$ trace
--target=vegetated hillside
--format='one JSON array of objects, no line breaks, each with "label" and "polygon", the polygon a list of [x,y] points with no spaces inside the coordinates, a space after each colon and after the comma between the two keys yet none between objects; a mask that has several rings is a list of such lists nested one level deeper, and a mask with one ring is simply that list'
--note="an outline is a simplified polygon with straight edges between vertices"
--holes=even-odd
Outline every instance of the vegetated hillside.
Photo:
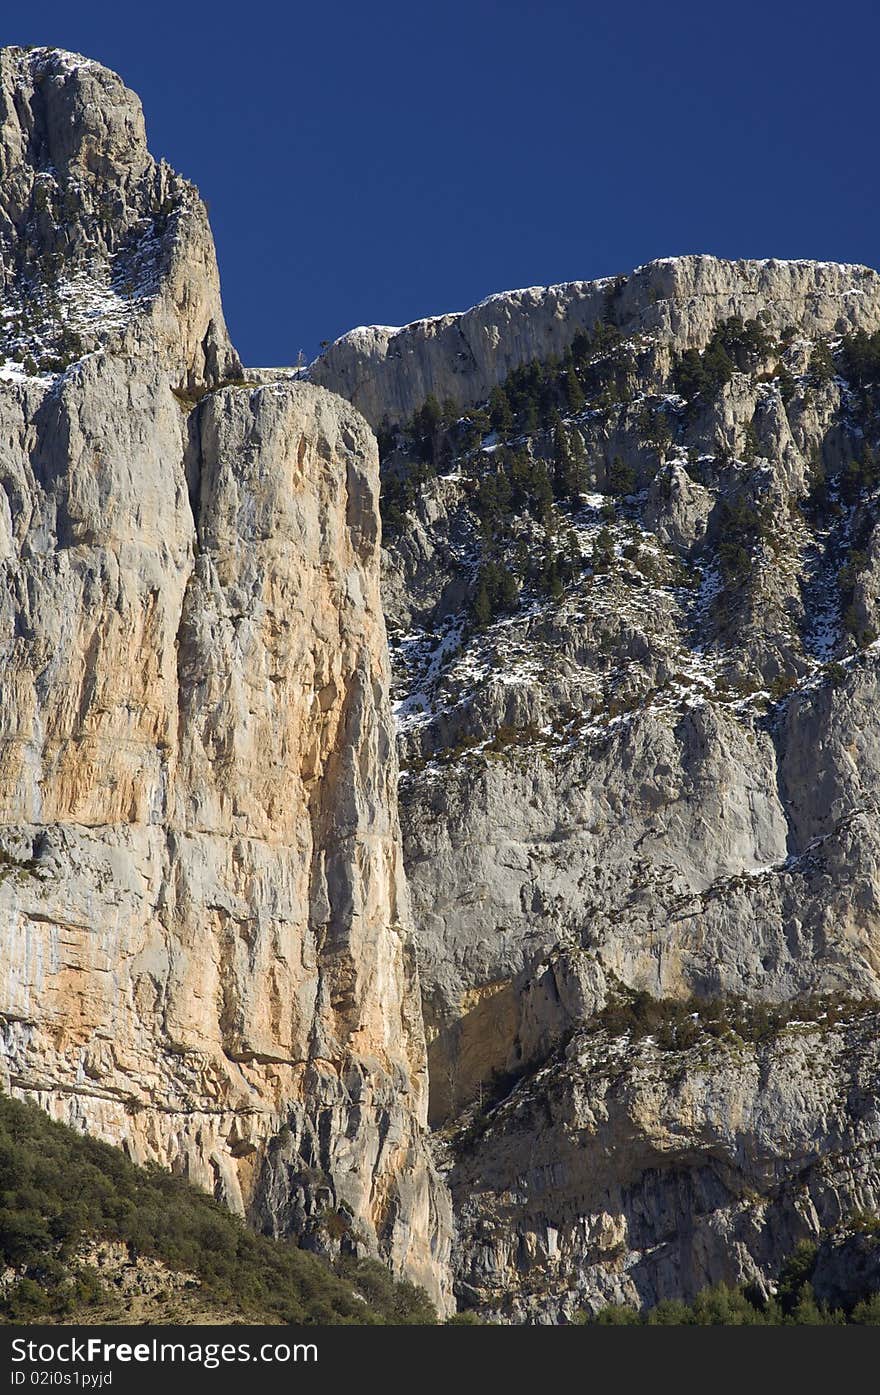
[{"label": "vegetated hillside", "polygon": [[0,1313],[4,1322],[79,1321],[225,1322],[307,1324],[391,1324],[436,1322],[436,1313],[423,1291],[407,1283],[395,1283],[379,1262],[340,1258],[335,1266],[289,1242],[259,1236],[201,1190],[159,1168],[136,1168],[121,1151],[52,1121],[36,1106],[0,1096]]},{"label": "vegetated hillside", "polygon": [[[395,666],[405,858],[415,910],[435,1124],[465,1140],[449,1175],[458,1214],[457,1291],[462,1303],[511,1321],[570,1320],[580,1307],[693,1298],[706,1284],[769,1283],[797,1243],[880,1198],[870,1030],[857,1027],[880,991],[880,729],[878,725],[880,550],[880,339],[873,274],[857,269],[685,260],[681,280],[711,284],[704,298],[653,300],[659,330],[632,330],[634,294],[651,291],[652,267],[606,287],[604,311],[559,353],[516,366],[476,408],[428,399],[410,420],[382,427],[385,602]],[[584,1042],[622,992],[663,1000],[799,1006],[808,1021],[830,993],[851,1015],[742,1047],[725,1040],[709,1053],[681,1040],[670,1051],[631,1036],[614,1046],[610,1082]],[[800,1057],[806,1035],[827,1068],[823,1082]]]}]

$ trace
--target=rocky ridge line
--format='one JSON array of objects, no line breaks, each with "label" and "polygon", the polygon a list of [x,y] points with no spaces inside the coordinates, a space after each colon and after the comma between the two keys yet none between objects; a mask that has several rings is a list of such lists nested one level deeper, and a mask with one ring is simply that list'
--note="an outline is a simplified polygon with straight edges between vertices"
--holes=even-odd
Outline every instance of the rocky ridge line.
[{"label": "rocky ridge line", "polygon": [[562,355],[578,333],[610,318],[625,336],[647,335],[672,351],[704,347],[717,323],[733,314],[747,320],[762,311],[771,330],[808,321],[817,334],[841,334],[860,328],[870,332],[880,327],[880,275],[868,267],[806,261],[725,261],[711,256],[697,255],[656,259],[626,275],[497,293],[465,312],[431,317],[400,328],[377,326],[355,328],[330,345],[306,370],[306,377],[348,398],[375,427],[404,423],[432,393],[441,403],[448,398],[462,409],[479,404],[513,369],[531,361]]}]

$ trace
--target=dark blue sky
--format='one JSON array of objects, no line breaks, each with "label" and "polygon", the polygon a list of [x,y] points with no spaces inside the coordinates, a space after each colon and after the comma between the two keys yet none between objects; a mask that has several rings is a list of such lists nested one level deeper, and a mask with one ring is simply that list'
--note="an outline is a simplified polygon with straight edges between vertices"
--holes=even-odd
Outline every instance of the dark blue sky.
[{"label": "dark blue sky", "polygon": [[231,333],[246,362],[282,363],[359,323],[392,323],[470,305],[493,290],[615,273],[657,256],[697,250],[729,256],[815,257],[880,264],[877,177],[879,15],[875,0],[841,0],[833,5],[746,0],[724,7],[684,0],[653,4],[448,0],[428,6],[408,0],[196,5],[158,0],[137,5],[41,0],[4,17],[1,42],[54,44],[87,53],[114,68],[143,98],[152,149],[197,183],[210,206]]}]

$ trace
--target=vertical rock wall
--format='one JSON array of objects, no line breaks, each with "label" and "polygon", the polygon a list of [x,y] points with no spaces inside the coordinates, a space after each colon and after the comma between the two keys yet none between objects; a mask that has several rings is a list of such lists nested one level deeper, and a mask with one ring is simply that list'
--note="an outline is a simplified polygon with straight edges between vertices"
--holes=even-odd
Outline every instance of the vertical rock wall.
[{"label": "vertical rock wall", "polygon": [[0,1015],[3,1071],[9,1088],[37,1098],[56,1116],[183,1172],[268,1229],[383,1256],[446,1302],[447,1205],[425,1149],[426,1063],[397,817],[386,638],[379,598],[378,465],[374,437],[355,410],[323,390],[300,384],[247,387],[225,333],[211,236],[195,191],[147,155],[139,104],[114,75],[84,59],[43,49],[2,52],[2,272],[7,309],[0,387]]}]

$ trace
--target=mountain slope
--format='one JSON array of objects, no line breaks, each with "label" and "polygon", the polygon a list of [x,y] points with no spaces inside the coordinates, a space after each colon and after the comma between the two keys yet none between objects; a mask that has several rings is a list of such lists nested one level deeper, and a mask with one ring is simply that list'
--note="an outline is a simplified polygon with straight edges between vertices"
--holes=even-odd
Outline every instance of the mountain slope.
[{"label": "mountain slope", "polygon": [[[828,993],[854,1005],[880,991],[880,739],[877,722],[880,439],[880,278],[868,269],[809,263],[728,263],[692,257],[655,263],[614,281],[498,296],[460,317],[340,340],[309,372],[359,400],[382,429],[384,593],[395,667],[405,859],[414,906],[431,1075],[431,1119],[464,1139],[450,1176],[459,1217],[458,1290],[465,1301],[519,1320],[546,1320],[621,1294],[647,1302],[692,1295],[706,1282],[770,1278],[791,1246],[834,1211],[877,1203],[876,1097],[858,1040],[829,1066],[830,1094],[781,1073],[778,1093],[765,1093],[777,1048],[750,1064],[715,1063],[736,1098],[734,1135],[721,1142],[693,1055],[663,1054],[664,1068],[684,1079],[688,1101],[648,1115],[625,1108],[610,1141],[603,1132],[603,1091],[588,1057],[572,1068],[558,1054],[629,993],[696,1003],[801,1004],[809,1017]],[[472,1118],[517,1077],[541,1081],[533,1114],[512,1104],[483,1135]],[[625,1100],[641,1097],[654,1069],[626,1049],[615,1066]],[[450,350],[453,327],[474,349],[470,368]],[[818,1161],[841,1157],[832,1201]],[[592,1137],[614,1160],[607,1173],[590,1164]],[[409,408],[428,383],[448,395]],[[807,1114],[792,1133],[789,1115],[797,1100]]]}]

